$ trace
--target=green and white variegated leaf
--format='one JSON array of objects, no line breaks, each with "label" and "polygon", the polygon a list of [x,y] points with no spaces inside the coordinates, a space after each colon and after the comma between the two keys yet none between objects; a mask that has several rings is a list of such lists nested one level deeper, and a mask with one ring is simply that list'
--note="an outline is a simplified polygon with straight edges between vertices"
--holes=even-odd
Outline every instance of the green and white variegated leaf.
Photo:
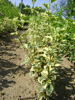
[{"label": "green and white variegated leaf", "polygon": [[12,32],[14,33],[9,33],[12,35],[18,35],[18,32]]},{"label": "green and white variegated leaf", "polygon": [[21,67],[22,66],[28,63],[29,62],[29,58],[27,57],[26,57],[24,62],[21,63]]},{"label": "green and white variegated leaf", "polygon": [[51,80],[56,80],[56,75],[55,75],[53,76],[52,76]]},{"label": "green and white variegated leaf", "polygon": [[43,52],[44,54],[45,51],[49,51],[51,49],[48,47],[42,47],[44,48],[40,48],[36,51],[39,52]]},{"label": "green and white variegated leaf", "polygon": [[60,64],[56,63],[55,66],[56,67],[60,66]]},{"label": "green and white variegated leaf", "polygon": [[44,89],[42,85],[41,84],[38,90],[39,93],[43,92]]},{"label": "green and white variegated leaf", "polygon": [[28,49],[28,44],[24,44],[23,47],[27,49]]},{"label": "green and white variegated leaf", "polygon": [[29,73],[30,77],[34,77],[35,75],[35,73],[33,72],[31,72]]},{"label": "green and white variegated leaf", "polygon": [[49,97],[52,93],[54,89],[54,86],[51,84],[47,86],[46,91],[47,95],[49,95]]},{"label": "green and white variegated leaf", "polygon": [[46,81],[46,77],[40,77],[39,76],[38,81],[41,85],[45,79]]},{"label": "green and white variegated leaf", "polygon": [[47,81],[43,83],[43,87],[45,91],[48,85]]},{"label": "green and white variegated leaf", "polygon": [[26,22],[22,19],[21,18],[21,23],[24,24]]},{"label": "green and white variegated leaf", "polygon": [[66,27],[65,27],[61,29],[60,32],[62,32],[66,30]]},{"label": "green and white variegated leaf", "polygon": [[15,23],[18,19],[18,17],[14,18],[13,19],[13,20]]},{"label": "green and white variegated leaf", "polygon": [[47,41],[48,38],[52,43],[53,38],[52,37],[52,36],[45,36],[43,39],[43,41]]},{"label": "green and white variegated leaf", "polygon": [[48,73],[47,69],[44,69],[41,73],[42,76],[47,78],[48,74]]},{"label": "green and white variegated leaf", "polygon": [[35,69],[33,65],[30,70],[31,71],[35,71]]},{"label": "green and white variegated leaf", "polygon": [[48,85],[48,84],[49,83],[45,82],[41,84],[38,91],[39,93],[45,91],[43,90],[47,90],[46,89]]},{"label": "green and white variegated leaf", "polygon": [[50,59],[50,57],[45,54],[38,54],[38,57],[42,57],[45,58],[46,61],[49,61]]},{"label": "green and white variegated leaf", "polygon": [[51,72],[53,68],[51,67],[53,66],[49,66],[49,71]]},{"label": "green and white variegated leaf", "polygon": [[73,21],[74,26],[75,25],[75,21]]},{"label": "green and white variegated leaf", "polygon": [[24,14],[20,13],[19,14],[20,18],[23,19],[26,17]]}]

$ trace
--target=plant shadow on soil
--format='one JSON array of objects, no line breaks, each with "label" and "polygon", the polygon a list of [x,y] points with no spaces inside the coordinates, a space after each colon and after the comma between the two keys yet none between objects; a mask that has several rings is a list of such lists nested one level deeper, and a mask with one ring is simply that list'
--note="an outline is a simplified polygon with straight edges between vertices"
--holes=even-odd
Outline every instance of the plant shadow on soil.
[{"label": "plant shadow on soil", "polygon": [[[2,80],[0,80],[0,91],[4,90],[3,89],[3,88],[7,88],[11,86],[8,84],[16,84],[16,82],[12,80],[10,82],[9,80],[4,78],[6,76],[11,76],[9,74],[11,73],[16,74],[16,72],[21,71],[25,72],[23,73],[25,74],[29,72],[29,68],[24,68],[21,66],[17,66],[19,67],[15,68],[14,67],[15,64],[8,62],[10,61],[7,61],[3,62],[3,65],[5,65],[5,64],[10,66],[9,67],[7,71],[4,67],[2,68],[0,68],[0,78],[1,76]],[[9,69],[11,67],[12,67],[14,68]],[[15,77],[13,76],[12,76],[13,78]],[[4,66],[7,67],[8,67],[8,66]]]},{"label": "plant shadow on soil", "polygon": [[[66,66],[67,67],[61,66],[57,69],[58,73],[57,80],[56,78],[55,85],[55,93],[52,94],[52,97],[50,97],[50,100],[75,100],[75,67],[70,65],[68,67]],[[68,60],[67,60],[64,62],[62,63],[65,63],[66,61],[69,62]]]},{"label": "plant shadow on soil", "polygon": [[[21,61],[21,59],[17,53],[16,55],[16,50],[18,46],[19,49],[19,46],[17,44],[13,43],[10,36],[2,36],[4,37],[0,37],[0,91],[1,91],[5,88],[11,87],[10,86],[10,84],[15,84],[17,83],[13,80],[9,81],[7,77],[6,79],[6,76],[10,77],[11,72],[12,74],[16,74],[16,72],[22,71],[24,75],[25,74],[29,72],[29,66],[28,68],[24,68],[24,67],[19,65],[18,63],[21,63],[20,59]],[[19,59],[18,62],[17,64],[17,59]],[[22,52],[20,50],[17,52]]]}]

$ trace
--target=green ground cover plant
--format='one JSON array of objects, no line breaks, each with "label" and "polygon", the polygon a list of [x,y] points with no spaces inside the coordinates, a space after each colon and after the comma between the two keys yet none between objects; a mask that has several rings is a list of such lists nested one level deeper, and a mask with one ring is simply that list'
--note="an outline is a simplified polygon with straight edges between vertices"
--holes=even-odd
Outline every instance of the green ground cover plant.
[{"label": "green ground cover plant", "polygon": [[[14,19],[10,19],[7,17],[3,18],[3,19],[4,20],[0,19],[0,35],[4,35],[9,34],[12,32],[15,32],[15,35],[17,35],[17,31],[19,27],[20,28],[23,29],[24,23],[27,22],[28,22],[27,16],[20,14],[19,13],[20,19],[19,21],[18,17],[12,18]],[[14,33],[12,33],[12,34],[13,34]]]},{"label": "green ground cover plant", "polygon": [[[0,35],[1,35],[15,31],[16,31],[16,30],[19,26],[22,30],[23,28],[24,21],[26,22],[24,23],[29,23],[29,20],[32,15],[33,17],[33,14],[28,15],[28,14],[24,16],[26,17],[21,16],[21,14],[19,14],[20,8],[21,7],[16,7],[16,5],[14,5],[8,0],[0,0]],[[25,8],[22,9],[25,10],[24,13],[28,13],[28,9],[29,9],[27,5],[25,6],[23,6],[27,8],[23,9]],[[16,21],[13,20],[16,19]],[[36,15],[35,17],[37,17]],[[30,9],[31,11],[31,8]]]},{"label": "green ground cover plant", "polygon": [[[14,5],[8,0],[0,0],[0,35],[6,35],[4,34],[9,33],[15,31],[16,31],[17,24],[19,15],[19,8]],[[17,19],[15,22],[16,17]],[[17,22],[16,23],[16,21],[17,21]]]},{"label": "green ground cover plant", "polygon": [[[4,16],[11,18],[11,19],[19,16],[19,8],[14,5],[10,2],[8,1],[10,0],[0,0],[0,19],[3,19]],[[2,12],[4,15],[3,17],[1,14]]]},{"label": "green ground cover plant", "polygon": [[0,35],[2,35],[6,33],[8,33],[14,31],[14,25],[12,20],[7,17],[2,20],[0,18]]}]

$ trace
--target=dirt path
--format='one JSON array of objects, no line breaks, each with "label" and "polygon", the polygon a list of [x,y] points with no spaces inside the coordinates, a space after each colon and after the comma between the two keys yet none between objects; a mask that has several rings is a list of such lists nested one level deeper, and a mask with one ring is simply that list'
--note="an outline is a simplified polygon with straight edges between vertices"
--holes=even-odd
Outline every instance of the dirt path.
[{"label": "dirt path", "polygon": [[[24,61],[25,57],[25,53],[23,49],[22,49],[18,43],[14,42],[11,39],[13,38],[10,36],[4,36],[6,37],[1,37],[0,40],[0,100],[38,100],[37,94],[36,90],[37,92],[37,85],[33,78],[30,78],[29,75],[29,69],[31,69],[27,66],[20,66],[20,64]],[[75,66],[69,61],[65,58],[64,59],[62,63],[61,62],[61,67],[58,68],[58,75],[55,86],[55,91],[52,95],[50,99],[51,100],[75,100]]]},{"label": "dirt path", "polygon": [[26,100],[35,100],[36,98],[35,99],[36,95],[36,90],[37,86],[34,80],[35,79],[30,78],[29,75],[29,69],[31,69],[27,66],[20,66],[20,64],[24,61],[25,57],[25,52],[21,47],[20,49],[20,45],[18,43],[14,42],[10,39],[12,39],[12,36],[8,36],[4,37],[1,37],[0,40],[0,100],[22,100],[22,98],[31,98],[29,99],[23,99]]}]

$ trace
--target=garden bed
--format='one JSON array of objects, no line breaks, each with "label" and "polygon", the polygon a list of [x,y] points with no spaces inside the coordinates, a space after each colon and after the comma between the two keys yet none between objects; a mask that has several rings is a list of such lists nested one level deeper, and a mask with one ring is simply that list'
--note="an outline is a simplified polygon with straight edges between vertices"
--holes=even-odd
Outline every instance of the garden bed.
[{"label": "garden bed", "polygon": [[[21,47],[20,49],[20,45],[16,42],[12,41],[13,36],[4,36],[6,37],[1,37],[0,40],[0,100],[38,100],[39,95],[38,94],[37,92],[38,86],[34,79],[32,78],[30,78],[29,74],[30,66],[20,66],[23,61],[24,61],[25,57],[25,52]],[[55,87],[55,91],[51,96],[50,100],[75,100],[75,68],[73,64],[69,61],[68,62],[67,58],[64,58],[62,64],[61,62],[61,67],[58,68],[57,71],[58,69],[58,74]],[[22,30],[21,32],[23,32]]]}]

